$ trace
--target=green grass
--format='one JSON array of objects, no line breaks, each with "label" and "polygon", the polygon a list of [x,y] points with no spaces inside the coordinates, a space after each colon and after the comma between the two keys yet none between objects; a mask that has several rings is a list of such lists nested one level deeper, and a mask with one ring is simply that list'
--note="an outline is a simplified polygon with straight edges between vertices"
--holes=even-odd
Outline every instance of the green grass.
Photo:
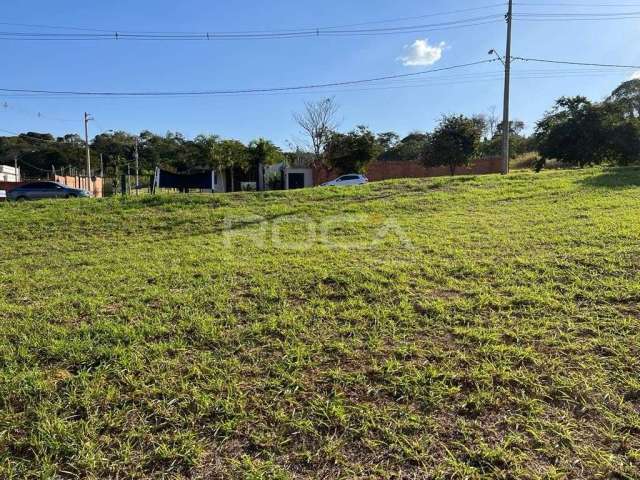
[{"label": "green grass", "polygon": [[356,188],[218,196],[170,196],[0,205],[0,479],[273,478],[640,479],[640,168],[559,171],[493,176],[384,182]]}]

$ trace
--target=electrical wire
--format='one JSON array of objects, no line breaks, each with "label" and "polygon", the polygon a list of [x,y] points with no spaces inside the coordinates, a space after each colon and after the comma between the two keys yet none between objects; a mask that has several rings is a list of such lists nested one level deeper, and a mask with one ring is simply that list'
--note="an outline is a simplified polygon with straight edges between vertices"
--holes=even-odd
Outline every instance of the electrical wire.
[{"label": "electrical wire", "polygon": [[[145,91],[134,92],[51,90],[23,89],[0,88],[0,92],[7,94],[23,95],[27,96],[38,95],[62,97],[165,97],[212,96],[256,94],[263,94],[306,91],[325,90],[329,88],[357,86],[371,84],[379,84],[386,81],[417,78],[425,75],[497,62],[496,58],[486,60],[422,71],[363,79],[319,84],[265,88],[251,88],[228,90],[182,91]],[[556,64],[614,69],[640,69],[638,65],[609,64],[520,57],[511,57],[516,61]]]},{"label": "electrical wire", "polygon": [[[347,94],[378,91],[419,88],[425,88],[443,85],[475,84],[499,81],[503,79],[504,73],[500,71],[477,74],[460,75],[453,77],[434,76],[429,79],[417,79],[393,80],[383,83],[374,84],[369,87],[361,87],[351,86],[338,89],[325,89],[313,91],[314,93],[326,95],[333,94]],[[549,70],[531,71],[527,70],[519,71],[514,68],[512,75],[512,81],[520,81],[542,79],[600,77],[610,75],[619,75],[620,69],[598,69],[588,70],[584,69],[564,70]],[[217,98],[233,97],[307,95],[309,91],[279,92],[230,94]],[[25,94],[16,98],[41,100],[82,99],[86,97],[77,96]],[[95,99],[105,99],[110,97],[91,97]],[[137,97],[140,98],[152,99],[155,97]],[[170,97],[174,98],[185,98],[183,97]]]},{"label": "electrical wire", "polygon": [[571,61],[559,60],[545,59],[533,58],[521,57],[513,56],[511,60],[516,60],[528,62],[532,62],[554,64],[572,65],[579,66],[603,67],[608,68],[636,69],[640,69],[640,65],[631,65],[611,64],[595,63],[583,62]]},{"label": "electrical wire", "polygon": [[[433,17],[451,15],[500,7],[506,7],[506,2],[498,3],[488,4],[475,7],[437,12],[420,15],[378,20],[340,25],[304,27],[283,29],[230,31],[220,33],[238,34],[265,33],[273,32],[282,33],[296,32],[301,30],[315,32],[319,29],[322,30],[330,30],[388,23],[394,23]],[[203,32],[148,31],[134,31],[118,28],[101,29],[85,27],[52,25],[46,24],[38,24],[18,23],[3,21],[0,25],[33,28],[45,28],[61,30],[70,30],[113,34],[115,32],[126,33],[171,34],[186,34],[201,33]]]},{"label": "electrical wire", "polygon": [[132,97],[153,96],[161,96],[165,97],[176,96],[210,96],[241,93],[263,93],[285,91],[314,90],[321,88],[364,84],[394,79],[414,77],[438,72],[447,71],[496,62],[496,59],[489,59],[479,61],[417,72],[391,75],[364,79],[305,85],[267,88],[252,88],[229,90],[192,91],[154,92],[99,92],[64,90],[60,91],[50,90],[0,88],[0,92],[63,95],[86,96]]},{"label": "electrical wire", "polygon": [[599,4],[587,3],[549,2],[514,2],[514,6],[522,6],[545,7],[575,7],[598,8],[631,8],[640,7],[640,3],[601,3]]},{"label": "electrical wire", "polygon": [[201,41],[291,39],[324,37],[371,36],[391,35],[417,33],[455,29],[502,22],[502,15],[489,15],[480,17],[438,23],[379,28],[330,30],[312,29],[313,30],[259,32],[255,33],[247,32],[234,33],[220,32],[164,33],[144,33],[140,32],[124,33],[120,32],[102,33],[73,33],[0,31],[0,39],[7,40],[50,41],[120,41],[145,40],[168,41]]}]

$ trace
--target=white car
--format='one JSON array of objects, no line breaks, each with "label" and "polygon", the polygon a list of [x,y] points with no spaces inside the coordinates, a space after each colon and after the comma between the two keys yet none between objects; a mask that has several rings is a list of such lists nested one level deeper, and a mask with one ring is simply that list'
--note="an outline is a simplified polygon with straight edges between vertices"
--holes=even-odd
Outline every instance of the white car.
[{"label": "white car", "polygon": [[360,185],[367,184],[369,181],[366,176],[359,174],[350,174],[341,176],[334,180],[321,184],[321,186],[347,186]]}]

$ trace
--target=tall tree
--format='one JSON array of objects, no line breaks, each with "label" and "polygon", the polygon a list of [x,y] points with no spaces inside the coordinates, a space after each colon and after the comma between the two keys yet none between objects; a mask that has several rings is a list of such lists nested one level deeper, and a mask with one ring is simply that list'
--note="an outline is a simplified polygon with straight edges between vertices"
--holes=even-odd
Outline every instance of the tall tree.
[{"label": "tall tree", "polygon": [[589,101],[586,97],[577,96],[575,97],[563,97],[557,100],[553,109],[545,114],[544,118],[537,123],[535,134],[535,138],[539,153],[543,161],[550,159],[556,159],[563,163],[582,166],[600,163],[605,157],[607,141],[606,126],[604,120],[603,109]]},{"label": "tall tree", "polygon": [[236,140],[220,140],[214,145],[212,152],[213,165],[216,169],[223,170],[228,170],[230,173],[231,192],[235,190],[235,168],[247,169],[250,163],[250,156],[247,147],[242,143]]},{"label": "tall tree", "polygon": [[314,164],[319,165],[322,163],[322,158],[323,154],[332,134],[337,129],[337,121],[336,119],[339,108],[334,98],[325,98],[315,102],[306,102],[304,111],[301,113],[294,113],[293,117],[303,133],[307,138],[314,156]]},{"label": "tall tree", "polygon": [[469,165],[474,157],[478,154],[481,140],[481,129],[476,120],[460,115],[443,116],[437,128],[431,135],[423,151],[422,158],[423,163],[428,167],[439,166],[448,166],[452,177],[459,167]]},{"label": "tall tree", "polygon": [[623,83],[613,91],[611,95],[607,98],[606,102],[619,107],[621,112],[627,116],[633,118],[640,118],[640,79],[633,79]]},{"label": "tall tree", "polygon": [[373,133],[366,126],[359,126],[354,130],[346,134],[338,133],[334,133],[331,137],[327,146],[326,159],[329,166],[334,169],[342,173],[358,173],[363,172],[366,166],[380,155],[382,148]]},{"label": "tall tree", "polygon": [[[249,144],[248,151],[251,164],[256,170],[258,180],[261,176],[260,168],[264,165],[272,165],[284,161],[285,157],[280,148],[278,147],[270,141],[263,138],[256,139]],[[260,190],[260,185],[257,186]]]},{"label": "tall tree", "polygon": [[386,150],[380,155],[379,159],[383,161],[415,161],[419,160],[426,143],[429,138],[428,134],[420,132],[413,132],[399,141],[392,147]]},{"label": "tall tree", "polygon": [[498,116],[496,112],[497,107],[494,105],[490,106],[486,115],[489,138],[493,138],[497,131],[498,125],[500,125],[501,121]]}]

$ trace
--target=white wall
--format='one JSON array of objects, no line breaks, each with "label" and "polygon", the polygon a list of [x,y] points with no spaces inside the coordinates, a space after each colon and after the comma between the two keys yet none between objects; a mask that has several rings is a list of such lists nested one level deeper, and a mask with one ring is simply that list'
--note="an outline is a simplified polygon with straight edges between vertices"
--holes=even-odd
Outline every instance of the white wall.
[{"label": "white wall", "polygon": [[215,187],[214,192],[219,193],[225,193],[226,191],[226,173],[223,171],[219,171],[221,172],[216,171],[215,174]]},{"label": "white wall", "polygon": [[0,165],[0,181],[9,182],[16,182],[20,181],[20,168],[17,169],[11,166]]},{"label": "white wall", "polygon": [[311,168],[285,168],[285,189],[289,189],[289,173],[300,173],[304,174],[304,188],[308,188],[313,187],[313,172]]}]

